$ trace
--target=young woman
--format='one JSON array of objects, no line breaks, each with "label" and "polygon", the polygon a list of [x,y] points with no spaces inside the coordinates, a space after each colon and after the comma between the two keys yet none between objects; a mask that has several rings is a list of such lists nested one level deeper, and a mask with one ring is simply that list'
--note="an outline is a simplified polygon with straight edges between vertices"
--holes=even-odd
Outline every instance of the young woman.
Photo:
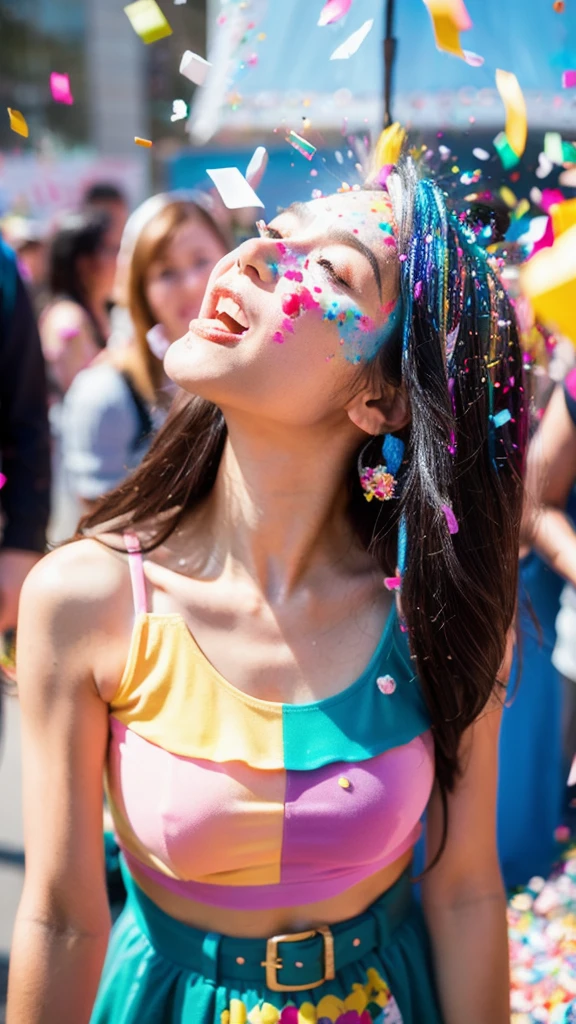
[{"label": "young woman", "polygon": [[[218,260],[229,250],[228,239],[211,214],[209,198],[198,193],[156,195],[134,213],[126,229],[130,251],[127,268],[127,301],[132,329],[132,339],[127,347],[106,352],[97,362],[77,376],[64,401],[62,428],[64,469],[70,490],[84,505],[89,504],[123,480],[127,473],[138,465],[149,446],[155,432],[166,417],[173,390],[163,371],[162,358],[168,345],[184,334],[191,319],[197,317],[210,273]],[[121,251],[125,258],[127,245],[122,242]],[[133,223],[139,226],[134,238]]]},{"label": "young woman", "polygon": [[[405,1024],[503,1024],[509,1020],[506,913],[495,842],[496,757],[503,663],[515,608],[525,426],[520,347],[507,298],[469,232],[448,215],[442,193],[429,181],[417,182],[410,165],[401,173],[387,168],[387,189],[376,184],[290,208],[216,265],[198,318],[166,354],[166,372],[184,391],[138,472],[83,521],[90,537],[49,554],[26,582],[20,622],[19,679],[23,712],[27,875],[12,946],[8,1022],[211,1024],[395,1021]],[[110,940],[102,854],[101,779],[104,767],[129,896]],[[430,864],[423,882],[424,918],[412,896],[410,861],[426,808]]]}]

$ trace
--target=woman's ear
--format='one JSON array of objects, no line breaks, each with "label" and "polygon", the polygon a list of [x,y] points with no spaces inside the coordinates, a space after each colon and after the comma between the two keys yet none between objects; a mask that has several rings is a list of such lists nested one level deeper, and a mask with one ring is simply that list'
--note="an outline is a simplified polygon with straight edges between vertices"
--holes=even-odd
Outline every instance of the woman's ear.
[{"label": "woman's ear", "polygon": [[379,388],[380,394],[375,393],[373,389],[367,388],[361,391],[346,405],[345,410],[351,421],[358,427],[366,433],[374,436],[399,431],[410,422],[410,408],[405,388],[403,384],[399,387],[387,386]]}]

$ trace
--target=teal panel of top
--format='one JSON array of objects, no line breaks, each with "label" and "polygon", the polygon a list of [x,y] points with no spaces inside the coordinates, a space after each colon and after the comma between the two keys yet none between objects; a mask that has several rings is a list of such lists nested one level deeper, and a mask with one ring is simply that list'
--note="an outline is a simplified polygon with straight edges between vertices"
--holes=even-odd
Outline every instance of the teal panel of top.
[{"label": "teal panel of top", "polygon": [[[341,693],[315,704],[299,705],[283,705],[283,733],[285,770],[312,770],[337,761],[354,762],[366,760],[409,742],[430,728],[430,720],[417,677],[414,673],[406,639],[400,630],[396,613],[392,612],[378,648],[367,669],[357,681]],[[393,693],[381,692],[377,679],[390,675],[396,684]]]}]

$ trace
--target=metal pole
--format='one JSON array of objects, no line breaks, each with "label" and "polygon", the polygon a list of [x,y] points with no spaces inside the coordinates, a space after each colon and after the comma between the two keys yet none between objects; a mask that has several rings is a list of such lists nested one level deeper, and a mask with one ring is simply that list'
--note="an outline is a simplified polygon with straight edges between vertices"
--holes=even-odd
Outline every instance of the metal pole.
[{"label": "metal pole", "polygon": [[391,108],[392,94],[393,69],[396,50],[396,40],[393,34],[395,0],[386,0],[385,36],[383,45],[384,59],[384,127],[389,126],[393,121]]}]

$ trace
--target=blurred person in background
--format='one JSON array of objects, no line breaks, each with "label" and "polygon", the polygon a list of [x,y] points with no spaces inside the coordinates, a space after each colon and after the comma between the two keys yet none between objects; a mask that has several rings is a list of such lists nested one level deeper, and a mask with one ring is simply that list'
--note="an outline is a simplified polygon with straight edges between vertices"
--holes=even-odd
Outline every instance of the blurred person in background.
[{"label": "blurred person in background", "polygon": [[25,576],[45,550],[50,488],[50,452],[45,371],[37,328],[29,296],[18,273],[15,255],[0,238],[0,584],[0,635],[3,661],[10,658],[10,633],[16,626],[19,595]]},{"label": "blurred person in background", "polygon": [[552,660],[563,680],[562,707],[562,745],[565,780],[571,773],[568,797],[569,817],[574,818],[574,799],[576,795],[576,779],[570,769],[576,750],[576,531],[574,527],[574,516],[576,509],[576,369],[572,369],[554,392],[529,450],[527,484],[528,503],[525,518],[525,531],[535,549],[553,570],[568,583],[562,593],[560,610],[556,620],[556,640]]},{"label": "blurred person in background", "polygon": [[48,365],[49,382],[52,400],[62,398],[78,372],[86,367],[105,346],[109,332],[108,302],[112,291],[118,250],[108,215],[100,210],[84,214],[69,214],[65,216],[52,238],[49,255],[49,285],[51,300],[40,321],[40,330],[43,352]]},{"label": "blurred person in background", "polygon": [[84,192],[81,203],[81,210],[86,213],[97,211],[105,213],[109,217],[111,230],[119,245],[129,213],[129,206],[125,195],[117,185],[111,182],[101,181],[92,184]]},{"label": "blurred person in background", "polygon": [[47,229],[45,225],[30,218],[18,216],[9,216],[2,222],[2,234],[8,245],[16,252],[19,272],[32,297],[34,308],[38,316],[49,299],[47,287],[48,261]]},{"label": "blurred person in background", "polygon": [[169,344],[186,334],[190,320],[197,316],[211,270],[231,246],[225,230],[213,220],[210,198],[200,193],[180,193],[154,196],[134,212],[124,231],[115,294],[122,299],[130,318],[130,336],[123,346],[107,352],[75,379],[64,400],[62,430],[64,472],[67,484],[84,509],[108,490],[122,482],[127,473],[138,465],[167,414],[173,391],[164,373],[162,359]]}]

